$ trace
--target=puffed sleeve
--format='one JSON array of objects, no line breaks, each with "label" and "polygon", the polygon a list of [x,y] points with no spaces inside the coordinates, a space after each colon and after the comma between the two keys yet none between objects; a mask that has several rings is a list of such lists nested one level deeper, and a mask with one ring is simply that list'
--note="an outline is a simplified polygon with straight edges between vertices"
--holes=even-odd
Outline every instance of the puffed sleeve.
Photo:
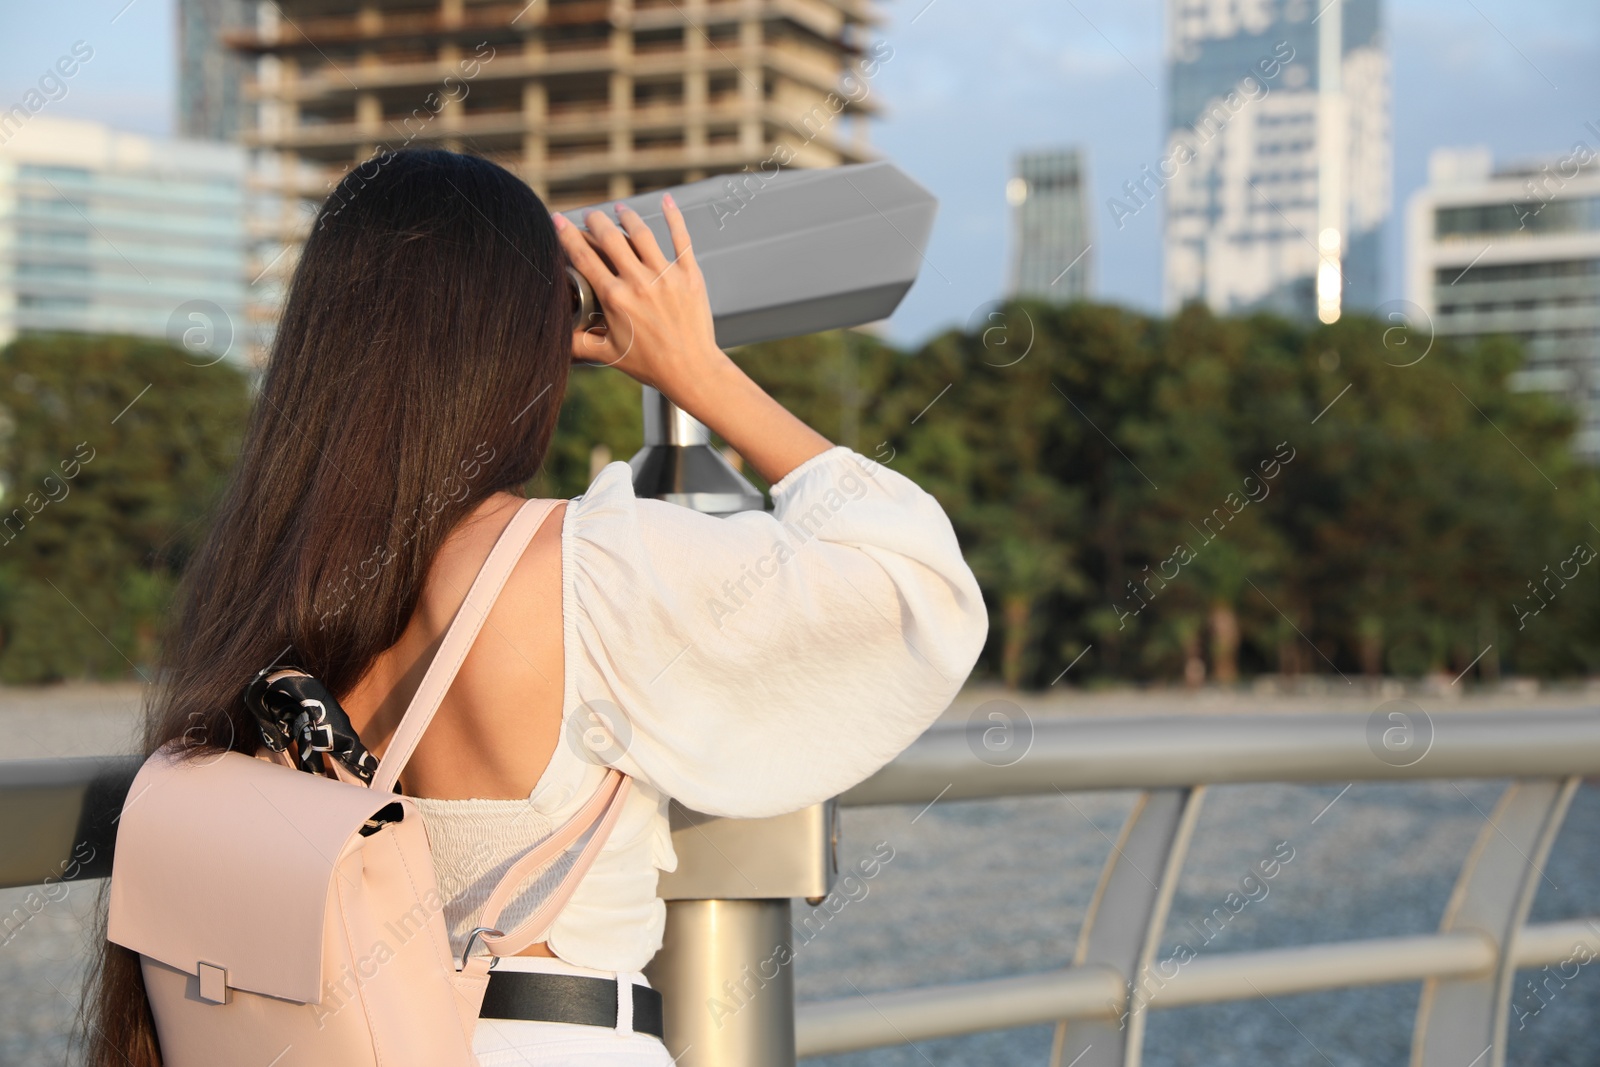
[{"label": "puffed sleeve", "polygon": [[908,478],[840,446],[808,460],[771,488],[774,510],[716,518],[662,501],[634,498],[627,464],[610,463],[568,508],[563,525],[563,599],[568,729],[576,713],[611,725],[607,761],[695,810],[739,818],[788,812],[837,794],[871,775],[911,743],[951,703],[983,647],[988,623],[981,594],[941,505]]}]

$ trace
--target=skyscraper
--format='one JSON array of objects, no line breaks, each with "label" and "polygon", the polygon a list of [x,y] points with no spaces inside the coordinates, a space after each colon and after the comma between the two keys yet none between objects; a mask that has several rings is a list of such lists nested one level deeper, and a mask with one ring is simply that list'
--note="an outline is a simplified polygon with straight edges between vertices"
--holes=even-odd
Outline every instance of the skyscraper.
[{"label": "skyscraper", "polygon": [[1197,298],[1221,313],[1261,308],[1332,322],[1348,307],[1369,308],[1378,302],[1380,239],[1392,201],[1389,60],[1376,0],[1168,0],[1168,133],[1165,157],[1132,177],[1112,204],[1113,217],[1136,212],[1165,189],[1165,301],[1170,308]]},{"label": "skyscraper", "polygon": [[178,0],[178,127],[181,137],[223,141],[233,140],[239,132],[243,115],[243,83],[249,68],[244,58],[223,45],[224,34],[242,29],[255,12],[249,0]]},{"label": "skyscraper", "polygon": [[1412,326],[1468,341],[1491,335],[1507,335],[1522,341],[1527,361],[1510,382],[1512,388],[1543,391],[1560,397],[1580,414],[1575,450],[1592,460],[1600,460],[1600,167],[1596,166],[1599,126],[1567,156],[1495,168],[1488,149],[1438,150],[1430,158],[1429,183],[1409,200],[1406,232],[1407,296],[1423,313]]},{"label": "skyscraper", "polygon": [[1086,177],[1082,153],[1076,147],[1024,153],[1018,157],[1015,175],[1007,184],[1007,198],[1013,209],[1013,255],[1010,284],[1011,294],[1062,302],[1086,298],[1090,293],[1091,243],[1086,207]]}]

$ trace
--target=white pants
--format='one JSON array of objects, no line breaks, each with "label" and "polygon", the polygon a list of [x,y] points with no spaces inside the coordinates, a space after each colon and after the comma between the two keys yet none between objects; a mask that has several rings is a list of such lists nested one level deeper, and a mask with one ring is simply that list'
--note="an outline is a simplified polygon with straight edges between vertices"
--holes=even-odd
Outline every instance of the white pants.
[{"label": "white pants", "polygon": [[[619,996],[618,1028],[611,1030],[592,1025],[481,1018],[476,1027],[473,1047],[481,1067],[673,1067],[673,1061],[662,1042],[650,1035],[631,1031],[632,996]],[[512,970],[615,979],[649,987],[643,973],[597,971],[547,957],[515,956],[501,958],[495,965],[495,970]]]}]

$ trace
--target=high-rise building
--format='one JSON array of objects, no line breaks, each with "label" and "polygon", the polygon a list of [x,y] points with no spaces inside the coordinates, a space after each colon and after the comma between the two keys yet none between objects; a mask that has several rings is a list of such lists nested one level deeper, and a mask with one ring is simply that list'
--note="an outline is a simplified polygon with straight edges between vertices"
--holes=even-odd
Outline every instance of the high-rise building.
[{"label": "high-rise building", "polygon": [[1220,312],[1268,309],[1330,322],[1346,307],[1371,308],[1379,301],[1380,235],[1392,201],[1389,59],[1376,0],[1167,0],[1168,132],[1165,157],[1130,178],[1111,207],[1120,222],[1166,192],[1165,298],[1169,308],[1198,298]]},{"label": "high-rise building", "polygon": [[1429,183],[1408,202],[1406,237],[1407,294],[1439,336],[1469,340],[1492,335],[1509,335],[1523,342],[1527,362],[1511,381],[1512,388],[1544,391],[1564,397],[1582,419],[1575,443],[1578,453],[1600,461],[1600,163],[1600,129],[1592,129],[1590,139],[1567,156],[1495,169],[1489,149],[1439,150],[1430,157]]},{"label": "high-rise building", "polygon": [[243,312],[247,291],[244,193],[245,155],[238,147],[198,141],[161,141],[81,121],[34,116],[0,146],[0,343],[26,332],[94,332],[169,337],[197,354],[248,358]]},{"label": "high-rise building", "polygon": [[1007,198],[1013,209],[1013,255],[1010,288],[1012,295],[1039,298],[1060,302],[1086,298],[1090,294],[1091,242],[1086,205],[1086,176],[1082,152],[1074,147],[1023,153],[1017,159],[1015,174],[1007,184]]},{"label": "high-rise building", "polygon": [[224,45],[224,35],[245,28],[255,12],[249,0],[178,0],[178,133],[187,138],[226,141],[235,139],[240,130],[243,114],[242,87],[248,71],[245,59]]},{"label": "high-rise building", "polygon": [[227,35],[231,46],[254,60],[255,74],[246,84],[247,113],[244,143],[260,152],[259,192],[282,196],[283,211],[257,258],[280,277],[289,269],[310,210],[352,166],[384,148],[438,146],[475,152],[518,172],[554,208],[598,202],[724,173],[749,172],[734,195],[745,198],[762,173],[867,160],[865,118],[878,110],[873,78],[894,52],[869,36],[877,20],[863,0],[425,0],[282,0],[257,4],[250,28]]}]

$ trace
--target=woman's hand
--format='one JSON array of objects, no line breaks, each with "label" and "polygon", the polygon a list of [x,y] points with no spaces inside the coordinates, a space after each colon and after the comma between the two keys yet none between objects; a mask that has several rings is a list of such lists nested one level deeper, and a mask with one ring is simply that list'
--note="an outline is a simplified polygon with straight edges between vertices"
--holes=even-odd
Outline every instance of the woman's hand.
[{"label": "woman's hand", "polygon": [[552,215],[558,234],[574,267],[588,280],[604,313],[604,326],[588,326],[573,330],[573,358],[583,362],[611,365],[681,404],[696,385],[729,363],[726,355],[718,348],[704,279],[695,260],[684,218],[669,194],[662,195],[663,212],[674,246],[671,259],[661,250],[650,228],[636,212],[622,204],[616,205],[621,228],[598,209],[585,216],[586,233],[559,214]]},{"label": "woman's hand", "polygon": [[724,439],[770,483],[775,483],[801,463],[830,447],[830,443],[770,397],[718,348],[704,279],[693,256],[687,225],[669,193],[662,195],[662,206],[674,247],[673,259],[664,256],[648,226],[636,212],[618,204],[621,229],[597,209],[585,218],[587,234],[561,215],[553,215],[555,227],[574,267],[589,281],[604,312],[605,326],[573,331],[573,359],[614,366],[659,392]]}]

